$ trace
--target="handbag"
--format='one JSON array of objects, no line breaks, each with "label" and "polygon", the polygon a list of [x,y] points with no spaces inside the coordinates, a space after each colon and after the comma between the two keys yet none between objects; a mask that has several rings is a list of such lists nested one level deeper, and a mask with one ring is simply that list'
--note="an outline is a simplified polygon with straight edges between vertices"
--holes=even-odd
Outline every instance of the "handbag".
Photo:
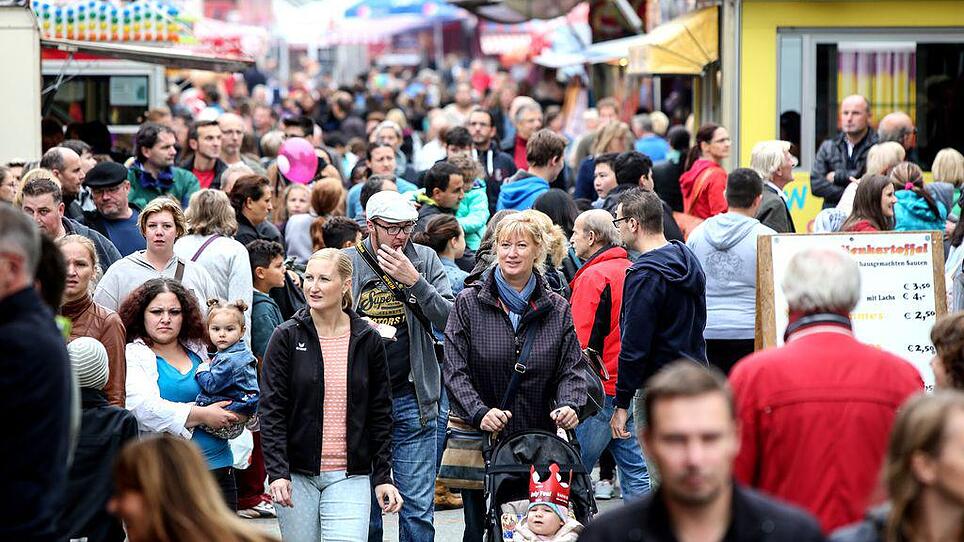
[{"label": "handbag", "polygon": [[602,380],[608,380],[610,377],[598,351],[591,348],[587,348],[582,351],[581,359],[576,368],[582,375],[587,385],[587,401],[578,413],[579,420],[583,421],[596,415],[604,409],[606,396]]},{"label": "handbag", "polygon": [[692,214],[692,209],[696,201],[703,191],[712,168],[706,168],[696,180],[689,197],[684,199],[684,212],[673,212],[673,217],[680,229],[685,241],[693,230],[705,220]]},{"label": "handbag", "polygon": [[[485,461],[483,456],[484,436],[482,431],[470,425],[458,417],[450,416],[446,432],[446,445],[444,449],[437,479],[447,487],[474,490],[482,490],[484,486],[485,470]],[[513,401],[527,367],[528,356],[531,351],[536,324],[534,322],[528,329],[520,351],[518,353],[511,378],[499,406],[504,411]]]}]

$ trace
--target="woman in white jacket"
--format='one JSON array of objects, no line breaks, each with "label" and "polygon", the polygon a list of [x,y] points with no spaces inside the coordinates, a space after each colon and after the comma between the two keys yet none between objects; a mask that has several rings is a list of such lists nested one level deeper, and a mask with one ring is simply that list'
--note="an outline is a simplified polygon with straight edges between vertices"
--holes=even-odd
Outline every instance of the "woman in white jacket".
[{"label": "woman in white jacket", "polygon": [[194,378],[200,364],[208,361],[205,345],[206,329],[194,297],[177,281],[169,278],[159,278],[148,281],[131,293],[120,308],[120,315],[125,325],[128,343],[126,347],[127,370],[126,387],[126,408],[134,414],[142,431],[173,434],[190,440],[198,446],[219,484],[229,507],[236,509],[236,490],[231,451],[227,441],[195,428],[199,425],[220,428],[237,422],[239,418],[224,408],[229,402],[222,402],[203,407],[193,404],[201,389]]},{"label": "woman in white jacket", "polygon": [[[243,299],[248,307],[252,307],[253,285],[249,256],[245,247],[233,238],[238,228],[235,213],[226,194],[218,190],[202,189],[191,196],[186,214],[188,234],[178,239],[174,245],[174,254],[182,260],[200,265],[213,278],[212,291],[215,297],[228,300]],[[245,311],[245,341],[250,345],[251,311]]]}]

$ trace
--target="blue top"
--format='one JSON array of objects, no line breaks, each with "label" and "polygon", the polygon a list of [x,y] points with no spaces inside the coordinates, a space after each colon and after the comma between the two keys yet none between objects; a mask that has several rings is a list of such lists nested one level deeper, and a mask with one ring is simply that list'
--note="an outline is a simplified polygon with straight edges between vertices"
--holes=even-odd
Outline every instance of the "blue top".
[{"label": "blue top", "polygon": [[[365,211],[362,207],[360,201],[360,193],[364,183],[358,183],[349,189],[347,197],[347,216],[353,219],[357,219]],[[402,178],[397,177],[395,182],[399,192],[404,194],[419,189],[416,185]]]},{"label": "blue top", "polygon": [[[157,356],[158,382],[160,397],[165,400],[174,402],[187,403],[193,403],[201,390],[195,379],[195,373],[202,360],[194,353],[187,351],[193,366],[185,375],[181,373],[160,356]],[[231,466],[233,462],[233,457],[227,440],[215,437],[204,431],[196,428],[193,433],[192,441],[199,447],[211,470]]]},{"label": "blue top", "polygon": [[122,256],[127,256],[137,251],[146,249],[146,241],[139,229],[138,225],[139,211],[135,209],[131,209],[132,213],[131,217],[127,219],[114,220],[103,217],[103,225],[107,232],[107,236],[119,251]]},{"label": "blue top", "polygon": [[549,184],[545,179],[530,175],[522,177],[502,185],[499,196],[497,206],[497,210],[509,209],[520,211],[531,209],[536,199],[541,195],[549,190]]},{"label": "blue top", "polygon": [[648,156],[653,162],[664,161],[667,157],[667,153],[671,150],[667,141],[661,137],[655,134],[650,134],[641,138],[635,142],[635,150]]},{"label": "blue top", "polygon": [[910,231],[933,230],[944,231],[947,214],[947,209],[943,203],[935,201],[940,215],[936,217],[927,204],[924,198],[909,190],[898,190],[896,194],[897,200],[894,210],[895,216],[895,231]]},{"label": "blue top", "polygon": [[580,163],[578,167],[574,192],[574,198],[579,199],[586,199],[593,201],[597,199],[598,195],[594,187],[595,160],[594,156],[588,156]]},{"label": "blue top", "polygon": [[457,266],[454,260],[440,256],[440,260],[449,279],[453,295],[456,296],[464,289],[464,283],[465,279],[469,274]]}]

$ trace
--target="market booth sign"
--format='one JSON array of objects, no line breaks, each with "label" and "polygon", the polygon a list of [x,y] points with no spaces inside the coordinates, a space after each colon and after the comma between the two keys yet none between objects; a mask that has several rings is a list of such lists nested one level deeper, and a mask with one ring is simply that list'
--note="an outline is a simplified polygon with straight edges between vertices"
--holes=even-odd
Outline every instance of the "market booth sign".
[{"label": "market booth sign", "polygon": [[629,48],[629,56],[628,73],[632,75],[702,75],[706,66],[719,60],[719,18],[717,5],[688,13],[658,26],[644,36],[643,41]]}]

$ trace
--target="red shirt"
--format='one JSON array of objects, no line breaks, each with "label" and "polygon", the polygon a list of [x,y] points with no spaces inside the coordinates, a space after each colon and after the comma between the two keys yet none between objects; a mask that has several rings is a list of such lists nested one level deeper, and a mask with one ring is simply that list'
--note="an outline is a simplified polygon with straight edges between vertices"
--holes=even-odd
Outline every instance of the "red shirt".
[{"label": "red shirt", "polygon": [[849,232],[875,232],[879,231],[876,227],[872,225],[870,221],[866,220],[859,220],[844,230],[842,231]]},{"label": "red shirt", "polygon": [[915,367],[899,357],[856,340],[849,329],[840,325],[816,324],[795,331],[784,346],[755,353],[737,363],[730,376],[742,429],[741,449],[734,466],[734,476],[741,482],[806,509],[818,518],[825,533],[863,518],[867,508],[883,499],[883,489],[879,484],[881,467],[896,410],[907,398],[923,389],[921,376]]},{"label": "red shirt", "polygon": [[528,169],[528,163],[526,155],[526,147],[527,141],[516,135],[515,138],[515,143],[513,155],[514,162],[517,168],[524,170]]},{"label": "red shirt", "polygon": [[215,170],[213,169],[206,171],[201,171],[196,169],[192,169],[193,174],[197,177],[201,188],[209,188],[211,185],[215,177]]},{"label": "red shirt", "polygon": [[727,178],[727,174],[725,170],[713,161],[701,158],[694,163],[691,168],[680,177],[681,190],[684,197],[684,206],[693,196],[692,192],[697,188],[697,181],[703,178],[691,207],[684,211],[699,218],[705,219],[728,211],[728,206],[724,194]]}]

